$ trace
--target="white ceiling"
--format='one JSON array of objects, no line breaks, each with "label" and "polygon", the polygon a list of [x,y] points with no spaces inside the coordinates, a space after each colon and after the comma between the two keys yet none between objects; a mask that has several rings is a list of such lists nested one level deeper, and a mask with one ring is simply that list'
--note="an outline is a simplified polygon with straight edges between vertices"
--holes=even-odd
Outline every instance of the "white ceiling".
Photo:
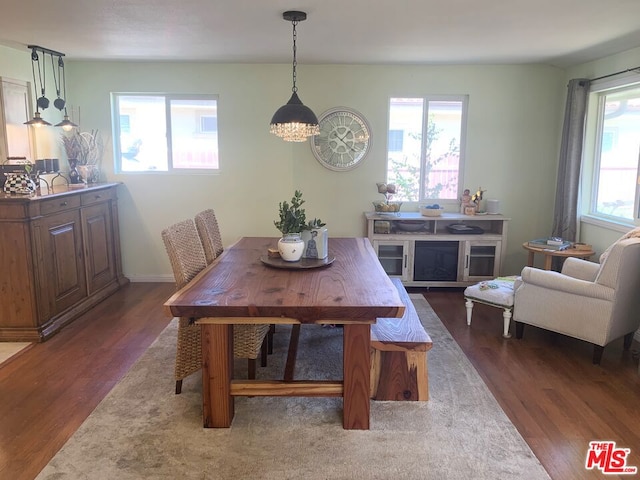
[{"label": "white ceiling", "polygon": [[282,0],[2,0],[0,7],[0,44],[20,48],[33,44],[65,53],[69,59],[181,60],[244,63],[285,63],[291,61],[292,26],[281,18],[285,10],[305,10],[309,18],[298,25],[298,59],[299,63],[390,64],[462,64],[541,63],[565,67],[640,46],[640,0],[404,0],[386,1],[364,0],[299,0],[293,3]]}]

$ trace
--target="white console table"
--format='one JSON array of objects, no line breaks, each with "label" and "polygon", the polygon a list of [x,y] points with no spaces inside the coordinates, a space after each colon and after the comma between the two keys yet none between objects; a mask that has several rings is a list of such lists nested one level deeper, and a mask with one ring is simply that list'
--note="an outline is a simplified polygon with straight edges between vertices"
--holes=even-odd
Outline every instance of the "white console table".
[{"label": "white console table", "polygon": [[[507,226],[510,219],[500,215],[476,215],[472,216],[454,213],[445,213],[437,217],[426,217],[417,212],[388,214],[373,212],[365,212],[367,227],[367,235],[375,250],[385,271],[391,276],[400,278],[404,285],[421,287],[426,286],[467,286],[483,280],[491,279],[500,275],[507,238]],[[482,229],[482,233],[452,233],[446,228],[454,224],[461,224]]]}]

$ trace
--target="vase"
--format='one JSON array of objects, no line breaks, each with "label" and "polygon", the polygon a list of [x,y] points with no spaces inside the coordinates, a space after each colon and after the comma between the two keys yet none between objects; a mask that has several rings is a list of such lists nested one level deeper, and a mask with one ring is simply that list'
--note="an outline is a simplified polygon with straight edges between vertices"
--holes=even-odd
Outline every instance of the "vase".
[{"label": "vase", "polygon": [[303,231],[301,237],[305,244],[303,258],[323,259],[328,257],[328,229],[324,227]]},{"label": "vase", "polygon": [[79,165],[76,167],[81,179],[85,184],[90,184],[99,182],[99,169],[97,165],[89,164],[87,165]]},{"label": "vase", "polygon": [[78,184],[82,181],[78,172],[77,167],[77,160],[75,159],[68,159],[69,167],[69,182],[72,184]]},{"label": "vase", "polygon": [[3,187],[4,193],[31,194],[36,191],[36,185],[27,173],[9,173],[5,173],[6,179]]},{"label": "vase", "polygon": [[286,234],[278,240],[278,250],[282,259],[289,262],[295,262],[300,260],[304,252],[305,243],[298,232],[293,234]]}]

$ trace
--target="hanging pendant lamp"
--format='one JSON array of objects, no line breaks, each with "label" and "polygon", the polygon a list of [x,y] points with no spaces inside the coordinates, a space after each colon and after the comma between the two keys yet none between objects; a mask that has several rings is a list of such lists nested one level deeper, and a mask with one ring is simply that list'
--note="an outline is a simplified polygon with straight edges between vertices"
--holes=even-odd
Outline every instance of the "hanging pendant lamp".
[{"label": "hanging pendant lamp", "polygon": [[[66,105],[66,78],[63,59],[60,55],[58,58],[58,72],[56,80],[55,68],[53,68],[54,76],[54,82],[56,89],[57,97],[54,101],[54,107],[61,111],[64,109],[64,116],[63,120],[55,125],[55,127],[60,127],[65,131],[70,131],[75,127],[79,127],[75,123],[71,122],[68,115]],[[64,98],[61,98],[60,93],[62,87]],[[53,53],[51,56],[53,67]]]},{"label": "hanging pendant lamp", "polygon": [[[36,127],[49,126],[52,124],[41,118],[39,110],[40,108],[45,109],[49,106],[49,101],[45,96],[45,82],[43,78],[43,70],[40,65],[39,58],[36,48],[32,48],[32,52],[31,56],[32,66],[33,81],[36,100],[36,110],[34,114],[34,118],[24,123],[24,124]],[[42,97],[38,97],[38,92],[36,78],[36,64],[38,68],[38,77],[41,88]]]},{"label": "hanging pendant lamp", "polygon": [[276,111],[271,120],[270,132],[282,138],[286,141],[295,142],[302,142],[306,141],[308,137],[319,134],[319,128],[317,118],[313,111],[302,103],[297,94],[296,77],[296,68],[297,64],[296,57],[296,26],[300,21],[304,21],[307,17],[306,12],[294,11],[288,11],[283,13],[283,19],[292,22],[293,30],[293,80],[292,95],[287,104],[282,106]]}]

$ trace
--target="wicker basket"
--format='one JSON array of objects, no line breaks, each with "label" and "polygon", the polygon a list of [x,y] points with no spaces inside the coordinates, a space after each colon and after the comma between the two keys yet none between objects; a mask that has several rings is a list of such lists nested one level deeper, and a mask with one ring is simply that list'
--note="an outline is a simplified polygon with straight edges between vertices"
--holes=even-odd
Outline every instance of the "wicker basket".
[{"label": "wicker basket", "polygon": [[393,213],[399,212],[402,202],[392,202],[376,201],[378,202],[373,202],[374,208],[376,212]]}]

